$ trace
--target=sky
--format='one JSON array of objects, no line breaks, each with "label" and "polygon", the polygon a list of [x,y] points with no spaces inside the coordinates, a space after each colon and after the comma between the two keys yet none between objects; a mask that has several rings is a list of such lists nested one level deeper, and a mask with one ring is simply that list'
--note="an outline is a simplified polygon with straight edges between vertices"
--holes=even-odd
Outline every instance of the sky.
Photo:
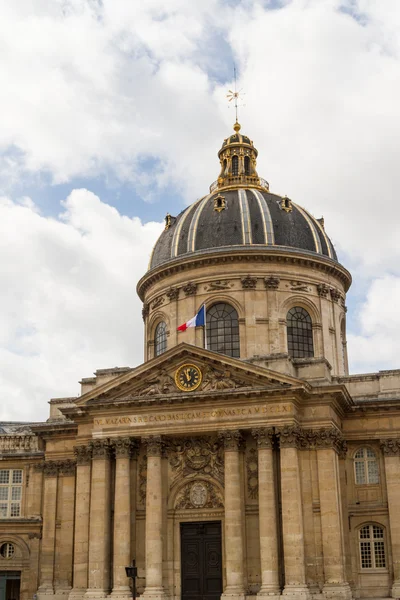
[{"label": "sky", "polygon": [[218,174],[217,151],[232,129],[234,113],[225,96],[233,84],[233,64],[237,68],[238,88],[245,92],[239,121],[258,149],[258,174],[268,180],[272,192],[288,196],[318,217],[324,216],[326,230],[336,247],[340,260],[353,274],[353,284],[348,296],[348,345],[351,374],[400,368],[400,179],[399,156],[400,124],[400,2],[396,0],[167,0],[17,0],[0,0],[0,279],[0,420],[46,420],[49,398],[79,395],[79,379],[91,376],[96,369],[140,364],[143,360],[143,327],[136,283],[145,272],[152,246],[162,230],[165,213],[176,214],[205,193]]}]

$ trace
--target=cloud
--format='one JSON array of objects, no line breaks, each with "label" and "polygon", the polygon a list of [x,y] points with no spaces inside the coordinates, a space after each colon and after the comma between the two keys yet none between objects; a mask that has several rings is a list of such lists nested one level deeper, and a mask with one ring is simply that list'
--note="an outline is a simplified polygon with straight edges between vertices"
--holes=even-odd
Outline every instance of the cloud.
[{"label": "cloud", "polygon": [[0,388],[2,396],[0,407],[0,419],[44,419],[48,417],[46,401],[53,396],[76,395],[79,390],[77,383],[82,376],[90,376],[96,368],[139,364],[143,358],[141,304],[136,295],[136,283],[146,270],[152,245],[162,229],[162,224],[154,223],[142,224],[138,218],[131,219],[121,216],[115,208],[105,204],[87,189],[73,190],[64,203],[64,211],[60,220],[40,216],[27,198],[19,204],[3,197],[0,202],[0,254],[8,259],[0,262],[0,277],[4,292],[0,297]]}]

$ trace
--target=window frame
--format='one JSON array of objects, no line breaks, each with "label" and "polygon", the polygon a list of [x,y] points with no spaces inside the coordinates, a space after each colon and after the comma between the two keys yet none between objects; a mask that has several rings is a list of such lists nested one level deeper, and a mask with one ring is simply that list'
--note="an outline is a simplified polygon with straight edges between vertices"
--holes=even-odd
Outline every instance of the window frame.
[{"label": "window frame", "polygon": [[239,174],[239,158],[237,155],[233,155],[232,158],[232,175],[234,176],[238,176]]},{"label": "window frame", "polygon": [[[286,316],[287,351],[290,357],[295,360],[300,359],[315,358],[315,345],[314,340],[313,319],[308,309],[300,304],[297,304],[287,309]],[[300,335],[296,334],[296,330],[299,332],[303,330],[310,333],[307,336],[307,342],[309,354],[294,355],[300,353],[300,348],[294,348],[295,343],[302,346],[304,351],[305,341],[305,335],[300,341],[293,338]],[[305,322],[294,318],[295,313],[291,314],[293,310],[300,314],[305,313]],[[309,324],[309,327],[295,327],[290,323],[299,323],[301,322]]]},{"label": "window frame", "polygon": [[[0,497],[1,495],[1,490],[7,490],[7,498],[0,499],[0,521],[3,520],[20,518],[22,515],[22,503],[24,480],[24,469],[20,468],[0,468]],[[8,481],[2,481],[2,473],[4,473],[8,471]],[[20,473],[20,481],[14,481],[14,474]],[[13,498],[13,495],[16,490],[19,491],[19,498]],[[18,514],[12,514],[15,507],[18,507]]]},{"label": "window frame", "polygon": [[[154,344],[154,356],[155,358],[161,355],[166,352],[168,347],[167,344],[167,323],[161,319],[154,328],[153,342]],[[159,336],[158,332],[161,326],[163,326],[164,330]],[[157,350],[160,343],[162,347],[161,351]]]},{"label": "window frame", "polygon": [[[386,529],[381,523],[365,523],[359,527],[357,531],[357,540],[360,572],[364,574],[374,572],[386,572],[389,570],[388,563],[389,556],[388,555],[388,549],[386,541]],[[371,566],[363,566],[362,544],[369,545],[370,561],[371,559]],[[384,566],[376,566],[378,552],[377,552],[376,544],[383,544],[383,552]],[[375,537],[374,532],[375,534],[374,527],[382,531],[382,537]],[[361,532],[367,528],[369,529],[369,533],[368,537],[361,537]]]},{"label": "window frame", "polygon": [[[207,345],[207,349],[234,358],[240,358],[240,333],[239,314],[237,308],[232,304],[223,300],[218,300],[213,302],[210,306],[206,308],[206,330],[205,332]],[[226,311],[228,316],[219,318],[213,315],[213,310],[222,312]],[[224,326],[219,324],[223,320]],[[214,326],[212,322],[218,322]],[[229,316],[229,325],[227,326],[228,320]],[[219,344],[219,348],[214,346]],[[229,311],[225,310],[229,307]],[[223,351],[221,348],[223,345]]]},{"label": "window frame", "polygon": [[[354,482],[356,486],[379,486],[381,481],[380,472],[379,456],[375,450],[375,449],[369,446],[360,446],[354,451],[353,458],[353,464]],[[365,482],[361,482],[357,481],[357,463],[360,463],[364,465],[364,470]],[[373,462],[377,463],[376,464],[377,481],[369,481],[370,477],[369,464]],[[357,453],[363,450],[363,458],[356,458]],[[366,456],[368,451],[372,452],[374,454],[374,458]]]}]

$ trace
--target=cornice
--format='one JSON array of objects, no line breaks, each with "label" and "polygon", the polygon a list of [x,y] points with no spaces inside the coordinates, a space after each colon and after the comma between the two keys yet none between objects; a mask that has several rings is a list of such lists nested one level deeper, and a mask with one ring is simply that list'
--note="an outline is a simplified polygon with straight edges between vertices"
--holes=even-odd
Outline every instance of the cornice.
[{"label": "cornice", "polygon": [[145,294],[151,285],[173,274],[187,270],[193,270],[200,267],[230,262],[273,262],[299,265],[300,264],[323,271],[338,278],[343,283],[346,293],[352,282],[351,274],[342,265],[334,260],[319,254],[282,246],[247,248],[235,246],[228,246],[217,249],[211,249],[185,254],[169,261],[147,272],[139,281],[137,285],[137,292],[141,300],[144,301]]}]

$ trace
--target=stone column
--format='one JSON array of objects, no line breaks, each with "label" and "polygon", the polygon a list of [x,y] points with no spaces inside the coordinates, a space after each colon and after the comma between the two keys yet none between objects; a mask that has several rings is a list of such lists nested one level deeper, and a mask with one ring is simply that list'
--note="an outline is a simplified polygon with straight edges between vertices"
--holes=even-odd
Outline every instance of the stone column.
[{"label": "stone column", "polygon": [[345,553],[341,502],[340,479],[338,460],[338,454],[343,440],[339,432],[335,428],[312,431],[310,433],[317,449],[318,479],[320,502],[320,512],[322,536],[324,574],[325,578],[323,590],[324,595],[328,598],[341,598],[350,600],[352,596],[350,586],[346,581],[345,570]]},{"label": "stone column", "polygon": [[[393,598],[400,598],[400,500],[400,439],[388,439],[381,441],[381,446],[384,456],[386,483],[387,488],[390,530],[390,536],[392,547],[393,573],[393,584],[391,594]],[[387,560],[390,553],[386,552]]]},{"label": "stone column", "polygon": [[224,441],[225,479],[225,545],[226,581],[227,585],[221,598],[232,600],[245,600],[244,581],[243,522],[242,492],[241,487],[240,455],[241,433],[236,430],[220,432],[219,437]]},{"label": "stone column", "polygon": [[125,567],[131,564],[132,559],[131,546],[131,495],[130,462],[131,454],[136,448],[130,438],[121,438],[113,441],[116,459],[115,480],[114,519],[114,539],[113,548],[114,552],[113,561],[113,587],[112,596],[120,598],[130,598],[131,594],[129,580],[126,576]]},{"label": "stone column", "polygon": [[151,600],[159,600],[168,597],[163,586],[163,501],[162,478],[162,458],[163,444],[161,436],[151,436],[143,440],[147,445],[147,475],[146,498],[145,549],[145,561],[146,585],[143,596]]},{"label": "stone column", "polygon": [[59,462],[59,467],[60,505],[58,511],[61,521],[60,534],[56,540],[56,546],[59,564],[58,565],[58,577],[55,582],[55,592],[61,594],[65,597],[71,592],[72,586],[73,553],[74,539],[74,514],[75,492],[75,476],[76,464],[74,460],[67,459]]},{"label": "stone column", "polygon": [[278,431],[280,448],[281,478],[282,516],[284,556],[285,584],[283,595],[295,596],[299,598],[309,598],[310,594],[306,583],[302,501],[298,451],[298,446],[301,430],[295,426],[286,426]]},{"label": "stone column", "polygon": [[278,556],[278,518],[276,502],[276,493],[273,460],[273,438],[274,432],[273,428],[260,428],[252,430],[252,435],[256,438],[258,450],[259,514],[260,549],[261,571],[261,586],[258,596],[268,596],[273,600],[273,596],[280,596]]},{"label": "stone column", "polygon": [[42,541],[41,548],[40,575],[40,585],[38,589],[38,598],[47,595],[52,595],[54,592],[53,583],[54,575],[55,541],[56,509],[57,495],[57,483],[58,467],[56,461],[49,461],[42,464],[44,475],[43,515]]},{"label": "stone column", "polygon": [[74,547],[73,568],[73,588],[70,594],[70,600],[78,600],[84,596],[88,587],[88,562],[89,540],[89,522],[91,462],[91,450],[88,446],[82,445],[74,447],[74,452],[77,460],[76,477],[75,506]]},{"label": "stone column", "polygon": [[110,511],[110,455],[111,449],[107,440],[96,440],[89,443],[92,450],[91,488],[90,509],[89,544],[88,577],[88,587],[85,597],[89,599],[106,597],[109,593],[110,581],[110,536],[111,532]]}]

